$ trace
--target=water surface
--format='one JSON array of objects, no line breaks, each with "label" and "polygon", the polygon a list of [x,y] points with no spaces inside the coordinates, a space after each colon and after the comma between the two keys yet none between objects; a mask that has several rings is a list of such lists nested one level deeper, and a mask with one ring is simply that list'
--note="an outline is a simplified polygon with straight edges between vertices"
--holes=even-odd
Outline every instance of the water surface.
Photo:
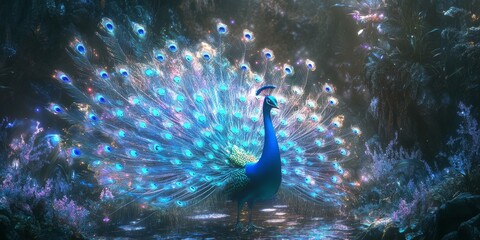
[{"label": "water surface", "polygon": [[[269,239],[273,238],[280,239],[354,239],[357,233],[351,222],[343,219],[330,219],[320,215],[306,217],[294,212],[285,204],[276,202],[265,202],[257,204],[254,211],[254,223],[264,228],[250,233],[245,230],[238,232],[233,229],[236,217],[236,212],[234,208],[234,204],[230,204],[226,207],[217,209],[215,211],[199,210],[195,210],[188,214],[176,227],[166,226],[151,227],[142,225],[135,220],[119,226],[113,231],[105,235],[107,239],[247,239]],[[246,206],[242,214],[242,222],[245,228],[248,223],[248,212]]]}]

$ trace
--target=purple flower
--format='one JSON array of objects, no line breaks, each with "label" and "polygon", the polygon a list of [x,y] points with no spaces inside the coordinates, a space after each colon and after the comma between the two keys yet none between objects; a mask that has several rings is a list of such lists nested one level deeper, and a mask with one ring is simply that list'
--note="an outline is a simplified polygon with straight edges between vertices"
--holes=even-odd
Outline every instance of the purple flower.
[{"label": "purple flower", "polygon": [[459,107],[458,115],[462,117],[462,121],[457,130],[457,136],[454,138],[450,138],[447,144],[452,148],[451,154],[448,159],[452,167],[464,175],[468,175],[472,171],[480,166],[480,130],[478,126],[478,122],[470,113],[471,106],[468,107],[461,102],[458,107]]},{"label": "purple flower", "polygon": [[108,188],[104,188],[101,193],[100,195],[100,199],[101,201],[105,201],[113,199],[114,197],[110,190]]},{"label": "purple flower", "polygon": [[59,218],[71,224],[76,227],[79,227],[85,225],[89,211],[82,207],[77,205],[73,200],[68,199],[65,195],[62,199],[55,199],[53,206],[55,212]]}]

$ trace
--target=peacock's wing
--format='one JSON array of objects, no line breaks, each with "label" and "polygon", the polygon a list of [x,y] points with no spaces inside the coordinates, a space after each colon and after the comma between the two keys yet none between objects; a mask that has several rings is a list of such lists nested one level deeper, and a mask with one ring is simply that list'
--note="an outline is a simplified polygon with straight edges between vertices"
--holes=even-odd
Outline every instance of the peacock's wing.
[{"label": "peacock's wing", "polygon": [[231,172],[229,177],[224,187],[224,193],[229,199],[236,200],[240,195],[246,191],[248,191],[248,185],[250,182],[250,180],[246,174],[244,169],[235,169],[237,170]]},{"label": "peacock's wing", "polygon": [[247,152],[243,149],[235,145],[231,148],[231,149],[230,153],[227,159],[228,159],[229,163],[232,167],[242,168],[243,169],[247,163],[256,163],[258,160],[251,154]]},{"label": "peacock's wing", "polygon": [[237,169],[230,173],[230,175],[225,185],[224,190],[225,195],[229,198],[234,200],[238,198],[243,192],[248,190],[248,185],[250,182],[250,178],[246,175],[245,168],[246,163],[254,163],[258,160],[251,154],[250,154],[243,149],[235,145],[231,149],[230,155],[228,156],[228,160],[230,165],[237,168]]}]

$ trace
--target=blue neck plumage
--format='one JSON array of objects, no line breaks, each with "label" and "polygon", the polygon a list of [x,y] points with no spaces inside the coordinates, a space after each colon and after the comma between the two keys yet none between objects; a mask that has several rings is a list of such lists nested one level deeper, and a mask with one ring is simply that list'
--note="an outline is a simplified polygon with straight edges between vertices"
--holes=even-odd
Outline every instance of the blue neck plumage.
[{"label": "blue neck plumage", "polygon": [[278,144],[270,113],[272,108],[264,102],[263,109],[263,113],[265,134],[265,138],[263,150],[261,157],[257,163],[250,163],[245,166],[246,173],[249,178],[254,179],[260,179],[265,180],[281,174],[281,168],[280,153]]},{"label": "blue neck plumage", "polygon": [[278,143],[272,121],[271,116],[271,108],[264,105],[263,109],[264,123],[265,135],[264,146],[262,154],[260,161],[265,161],[274,160],[280,156]]}]

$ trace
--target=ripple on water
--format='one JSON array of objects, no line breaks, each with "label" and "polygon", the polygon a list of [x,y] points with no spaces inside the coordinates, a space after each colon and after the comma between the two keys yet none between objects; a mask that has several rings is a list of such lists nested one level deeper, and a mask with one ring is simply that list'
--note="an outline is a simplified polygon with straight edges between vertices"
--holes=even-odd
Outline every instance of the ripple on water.
[{"label": "ripple on water", "polygon": [[282,223],[286,221],[286,219],[268,219],[270,220],[266,220],[265,222],[270,223]]},{"label": "ripple on water", "polygon": [[225,218],[231,215],[225,214],[211,213],[209,214],[201,214],[187,217],[190,219],[197,220],[215,219]]},{"label": "ripple on water", "polygon": [[274,208],[264,208],[266,209],[262,209],[259,211],[264,212],[273,212],[277,210]]},{"label": "ripple on water", "polygon": [[121,225],[123,226],[119,226],[119,228],[125,231],[137,231],[144,230],[145,228],[144,226],[128,225]]}]

